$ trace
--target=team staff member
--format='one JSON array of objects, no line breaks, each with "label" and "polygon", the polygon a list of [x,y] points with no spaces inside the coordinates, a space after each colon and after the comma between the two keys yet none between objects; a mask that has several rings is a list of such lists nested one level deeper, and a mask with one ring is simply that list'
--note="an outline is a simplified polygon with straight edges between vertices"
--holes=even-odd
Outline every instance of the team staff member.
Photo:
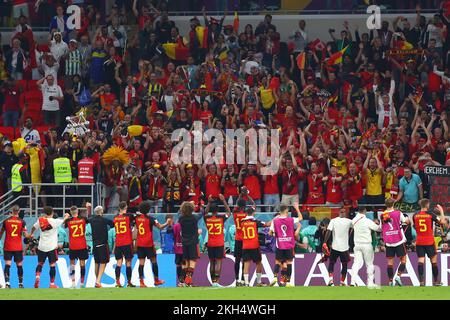
[{"label": "team staff member", "polygon": [[38,257],[38,264],[36,268],[36,275],[34,287],[38,289],[40,281],[40,276],[44,263],[48,257],[50,268],[49,274],[50,276],[50,288],[58,288],[54,282],[56,274],[56,269],[55,264],[58,259],[57,255],[58,241],[58,228],[70,218],[70,215],[66,213],[63,219],[53,219],[54,212],[52,207],[48,206],[43,208],[44,212],[44,216],[40,217],[33,226],[30,235],[31,238],[36,230],[40,229],[40,235],[37,253]]},{"label": "team staff member", "polygon": [[[400,286],[402,285],[400,276],[406,270],[406,238],[402,226],[403,223],[408,224],[410,223],[409,218],[404,216],[402,212],[394,209],[395,201],[391,198],[386,200],[385,204],[387,210],[383,212],[381,222],[382,220],[382,235],[386,248],[386,256],[388,260],[388,264],[387,271],[389,279],[389,285],[393,287],[395,283]],[[400,265],[398,269],[397,275],[394,280],[394,274],[393,265],[395,256],[399,257],[400,261]]]},{"label": "team staff member", "polygon": [[[70,208],[71,219],[70,217],[65,223],[65,228],[69,229],[69,248],[70,270],[70,275],[72,282],[72,288],[75,288],[75,263],[77,258],[80,262],[80,285],[83,289],[85,285],[84,283],[85,275],[86,271],[85,266],[86,261],[89,257],[87,246],[86,237],[86,226],[88,222],[86,217],[80,217],[78,208],[75,205]],[[89,211],[91,204],[87,202],[86,206]]]},{"label": "team staff member", "polygon": [[[276,237],[276,258],[274,270],[274,280],[272,281],[271,286],[277,283],[280,265],[282,265],[280,286],[289,286],[292,273],[292,262],[295,256],[295,239],[298,238],[301,228],[300,219],[298,218],[289,217],[289,206],[285,205],[280,206],[279,216],[273,219],[270,225],[269,235]],[[297,228],[294,227],[297,223]]]},{"label": "team staff member", "polygon": [[202,216],[195,216],[193,213],[195,209],[193,202],[183,202],[180,209],[181,214],[178,221],[181,227],[181,236],[183,252],[183,260],[185,260],[185,278],[184,283],[188,286],[192,286],[192,277],[195,269],[196,261],[199,257],[198,232],[198,221]]},{"label": "team staff member", "polygon": [[205,212],[204,218],[208,233],[208,240],[207,245],[208,255],[210,262],[210,270],[209,270],[213,286],[218,286],[221,272],[222,262],[225,253],[224,248],[224,226],[225,220],[232,214],[223,194],[219,194],[219,198],[222,202],[227,213],[218,215],[218,207],[213,202],[213,198],[210,196]]},{"label": "team staff member", "polygon": [[164,224],[160,224],[159,222],[149,215],[151,205],[148,201],[144,201],[139,206],[139,211],[135,219],[135,223],[137,231],[137,254],[139,261],[139,271],[140,287],[146,287],[144,280],[144,267],[146,258],[151,260],[155,286],[163,285],[166,281],[159,279],[159,274],[155,246],[154,248],[153,234],[152,230],[154,226],[161,230],[171,223],[171,219],[168,219]]},{"label": "team staff member", "polygon": [[[53,165],[54,183],[56,184],[54,187],[54,194],[62,194],[62,188],[66,188],[66,196],[72,192],[72,188],[67,186],[63,187],[57,186],[57,184],[65,184],[72,183],[73,178],[72,177],[72,171],[70,161],[67,155],[68,151],[66,147],[62,147],[58,153],[58,157],[53,160]],[[62,207],[62,198],[56,198],[55,201],[58,207]],[[69,197],[66,198],[66,204],[68,203]]]},{"label": "team staff member", "polygon": [[[97,174],[96,165],[95,161],[93,159],[94,151],[90,148],[85,151],[85,157],[81,159],[78,163],[77,168],[77,177],[78,183],[88,184],[92,184],[96,182],[95,178]],[[78,193],[82,195],[89,195],[91,190],[91,186],[78,186]]]},{"label": "team staff member", "polygon": [[106,265],[110,259],[110,255],[108,245],[108,227],[114,228],[114,223],[110,220],[103,217],[104,208],[98,205],[94,210],[95,215],[88,220],[91,227],[92,240],[93,246],[93,252],[95,264],[95,269],[96,279],[95,288],[101,288],[101,279],[105,269]]},{"label": "team staff member", "polygon": [[445,222],[445,215],[442,206],[438,205],[436,207],[436,211],[438,211],[441,217],[437,217],[434,213],[429,213],[430,205],[430,200],[424,198],[419,201],[420,211],[413,216],[414,227],[417,233],[416,244],[416,250],[418,258],[418,269],[420,285],[425,287],[424,276],[424,268],[425,256],[426,254],[431,261],[432,266],[433,282],[433,286],[441,286],[442,284],[438,280],[437,252],[434,237],[434,233],[433,222],[440,225]]},{"label": "team staff member", "polygon": [[127,214],[128,207],[126,201],[119,202],[119,214],[115,216],[113,221],[114,223],[116,235],[114,250],[115,258],[117,260],[117,264],[115,269],[116,285],[117,288],[121,288],[120,277],[123,258],[125,258],[126,265],[127,287],[136,287],[131,282],[132,270],[131,265],[131,261],[133,257],[133,244],[132,229],[135,218],[135,216],[131,214]]},{"label": "team staff member", "polygon": [[185,260],[183,258],[183,249],[181,235],[181,225],[177,221],[173,226],[168,228],[167,233],[173,233],[174,239],[174,248],[175,260],[177,279],[178,280],[177,287],[184,287],[184,280],[185,276],[184,273],[186,268],[185,264]]},{"label": "team staff member", "polygon": [[[24,190],[23,183],[31,183],[31,174],[29,169],[28,160],[27,154],[21,152],[18,156],[19,161],[11,167],[11,185],[13,193],[14,198],[17,198],[24,194]],[[26,205],[26,198],[18,198],[15,202],[20,208],[24,208]],[[23,218],[23,215],[20,217]]]},{"label": "team staff member", "polygon": [[249,287],[249,273],[250,263],[253,261],[256,265],[256,271],[257,281],[256,286],[264,286],[261,282],[262,263],[261,265],[262,258],[260,250],[259,240],[258,235],[258,228],[267,226],[271,223],[269,222],[266,224],[260,221],[255,219],[253,215],[256,210],[252,207],[247,208],[247,217],[243,218],[240,223],[242,234],[242,258],[244,261],[244,266],[243,270],[244,278],[244,285]]},{"label": "team staff member", "polygon": [[5,233],[5,239],[3,248],[4,252],[5,268],[4,267],[5,287],[7,288],[11,288],[10,283],[10,269],[13,257],[16,264],[19,283],[19,288],[24,288],[23,283],[23,253],[22,236],[28,237],[25,221],[19,217],[20,207],[16,204],[12,208],[11,216],[4,221],[0,230],[0,240]]},{"label": "team staff member", "polygon": [[[352,220],[346,218],[347,213],[345,208],[341,208],[340,211],[339,216],[331,220],[327,228],[323,245],[323,250],[330,259],[328,268],[329,276],[329,281],[328,286],[333,286],[334,284],[333,276],[334,272],[334,267],[337,260],[339,258],[342,265],[340,283],[341,286],[346,286],[345,281],[347,273],[347,265],[350,260],[349,249],[349,231],[352,226]],[[332,234],[331,254],[329,251],[327,243]]]}]

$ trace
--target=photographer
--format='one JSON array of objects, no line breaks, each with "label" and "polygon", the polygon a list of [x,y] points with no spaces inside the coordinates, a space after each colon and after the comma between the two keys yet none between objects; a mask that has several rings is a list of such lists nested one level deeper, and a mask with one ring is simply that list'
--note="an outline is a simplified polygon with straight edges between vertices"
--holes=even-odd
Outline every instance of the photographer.
[{"label": "photographer", "polygon": [[64,99],[63,93],[61,88],[56,82],[53,75],[49,74],[44,78],[38,80],[36,84],[41,91],[43,96],[42,109],[44,116],[44,123],[47,125],[54,125],[59,126],[61,125],[60,112],[60,104]]}]

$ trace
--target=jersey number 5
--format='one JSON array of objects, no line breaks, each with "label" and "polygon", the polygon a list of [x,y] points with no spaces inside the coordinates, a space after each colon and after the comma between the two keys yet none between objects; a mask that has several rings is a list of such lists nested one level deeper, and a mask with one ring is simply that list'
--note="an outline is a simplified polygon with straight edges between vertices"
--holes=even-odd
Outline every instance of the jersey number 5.
[{"label": "jersey number 5", "polygon": [[121,221],[123,222],[116,222],[115,225],[116,234],[121,234],[126,233],[127,229],[126,225],[126,221]]},{"label": "jersey number 5", "polygon": [[426,232],[427,230],[426,220],[422,219],[420,219],[419,222],[419,231],[422,232]]}]

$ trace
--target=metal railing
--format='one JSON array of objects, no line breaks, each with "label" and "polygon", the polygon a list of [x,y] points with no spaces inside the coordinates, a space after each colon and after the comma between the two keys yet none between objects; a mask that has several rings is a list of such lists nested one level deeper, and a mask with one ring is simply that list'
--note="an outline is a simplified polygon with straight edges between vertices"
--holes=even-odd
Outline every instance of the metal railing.
[{"label": "metal railing", "polygon": [[[96,184],[76,183],[29,183],[20,185],[27,191],[16,196],[13,193],[19,186],[14,189],[9,191],[0,198],[0,213],[4,215],[14,205],[26,201],[27,204],[20,209],[32,216],[38,217],[40,212],[42,212],[43,206],[39,206],[49,199],[58,199],[58,205],[52,208],[57,212],[65,212],[71,207],[67,205],[69,199],[89,199],[93,205],[96,198]],[[91,192],[84,194],[79,194],[75,192],[66,193],[68,188],[76,188],[78,187],[90,187],[86,188]],[[41,194],[41,187],[51,187],[50,193]],[[55,189],[61,189],[61,194]]]}]

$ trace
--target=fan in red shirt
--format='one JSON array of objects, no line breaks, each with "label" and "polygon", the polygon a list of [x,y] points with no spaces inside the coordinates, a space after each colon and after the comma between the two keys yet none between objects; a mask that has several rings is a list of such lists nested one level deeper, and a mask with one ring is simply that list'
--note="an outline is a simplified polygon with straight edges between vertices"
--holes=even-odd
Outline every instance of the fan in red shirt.
[{"label": "fan in red shirt", "polygon": [[433,213],[429,213],[430,205],[430,200],[424,198],[419,201],[420,211],[413,216],[414,227],[417,233],[416,244],[416,250],[418,258],[418,269],[420,285],[424,287],[424,272],[425,254],[431,260],[432,266],[433,282],[435,286],[441,286],[442,284],[438,280],[437,252],[434,237],[434,233],[433,222],[439,225],[444,223],[445,217],[442,206],[437,205],[435,210],[441,215],[438,217]]},{"label": "fan in red shirt", "polygon": [[125,258],[126,262],[127,287],[136,287],[131,282],[132,271],[131,266],[131,261],[133,257],[132,244],[133,244],[132,231],[132,225],[135,219],[134,215],[126,213],[128,208],[127,203],[123,201],[119,203],[119,214],[115,216],[113,220],[115,228],[116,233],[115,246],[114,244],[115,249],[114,252],[117,263],[115,270],[116,284],[116,288],[121,288],[120,277],[123,258]]},{"label": "fan in red shirt", "polygon": [[325,201],[323,193],[323,187],[322,183],[323,173],[320,172],[316,163],[314,161],[311,165],[310,173],[307,178],[308,190],[308,194],[306,204],[324,204]]},{"label": "fan in red shirt", "polygon": [[156,219],[148,215],[151,207],[149,201],[144,201],[139,206],[139,212],[135,219],[135,223],[137,231],[137,237],[136,242],[137,250],[137,254],[139,261],[139,271],[140,287],[147,287],[144,282],[144,267],[146,258],[150,259],[152,265],[152,269],[154,277],[154,285],[157,286],[164,284],[164,280],[159,279],[159,272],[153,238],[153,227],[155,226],[159,229],[163,229],[173,221],[169,218],[164,224],[160,224]]},{"label": "fan in red shirt", "polygon": [[208,166],[208,170],[207,168],[207,164],[204,164],[201,170],[202,170],[201,174],[205,179],[205,194],[207,198],[212,197],[216,199],[218,199],[221,192],[221,180],[220,171],[218,171],[216,165],[213,164]]},{"label": "fan in red shirt", "polygon": [[255,211],[254,207],[250,207],[247,211],[247,217],[243,218],[241,222],[241,227],[243,239],[242,248],[242,257],[244,261],[243,273],[244,277],[244,285],[249,287],[249,271],[250,265],[252,261],[256,264],[256,275],[257,277],[256,286],[261,286],[262,259],[259,242],[258,232],[258,228],[267,226],[266,224],[260,221],[255,219],[253,215]]},{"label": "fan in red shirt", "polygon": [[[75,205],[70,208],[71,218],[67,219],[64,226],[68,229],[69,239],[69,247],[70,269],[70,275],[72,282],[72,288],[76,288],[75,277],[75,263],[78,258],[80,262],[80,285],[82,288],[86,285],[84,284],[85,274],[85,265],[86,261],[89,257],[85,233],[86,233],[86,225],[88,222],[85,217],[80,217],[78,208]],[[86,204],[87,210],[90,208],[90,204],[88,203]]]},{"label": "fan in red shirt", "polygon": [[361,175],[358,173],[358,169],[355,163],[351,163],[349,166],[349,170],[348,174],[344,177],[344,182],[346,189],[345,196],[345,200],[351,200],[352,208],[356,209],[358,206],[358,201],[362,198],[363,194],[363,188]]},{"label": "fan in red shirt", "polygon": [[195,174],[195,170],[193,164],[187,164],[184,171],[183,166],[181,166],[181,173],[183,178],[182,181],[182,197],[183,201],[193,201],[197,206],[200,202],[200,198],[201,194],[200,187],[200,178]]},{"label": "fan in red shirt", "polygon": [[6,288],[10,288],[10,269],[13,257],[16,264],[19,281],[19,288],[23,288],[23,253],[22,236],[28,237],[25,221],[19,218],[20,206],[14,205],[12,209],[11,216],[4,221],[0,230],[0,240],[5,233],[5,240],[3,249],[4,253],[5,266],[4,270],[5,284]]},{"label": "fan in red shirt", "polygon": [[223,196],[224,194],[225,199],[229,199],[231,196],[234,204],[239,194],[237,182],[238,178],[238,174],[235,171],[234,165],[228,165],[227,167],[223,169],[222,173],[222,177],[221,186],[223,187],[224,191]]},{"label": "fan in red shirt", "polygon": [[208,200],[208,204],[204,213],[205,224],[208,232],[208,238],[207,249],[210,262],[210,268],[209,270],[212,281],[212,286],[217,287],[219,282],[222,265],[222,260],[225,254],[224,247],[224,226],[225,220],[232,214],[224,196],[221,193],[219,197],[226,210],[226,214],[218,214],[219,207],[213,203],[213,199],[211,196]]},{"label": "fan in red shirt", "polygon": [[262,196],[261,191],[260,177],[258,173],[257,166],[254,164],[248,164],[247,168],[243,167],[240,172],[238,180],[239,185],[243,184],[249,192],[249,194],[255,202],[257,204],[261,204],[261,200]]},{"label": "fan in red shirt", "polygon": [[336,204],[341,205],[343,200],[343,194],[342,185],[343,177],[338,174],[338,167],[332,166],[330,170],[330,175],[326,176],[321,180],[326,182],[326,189],[327,193],[326,198],[326,204],[331,205]]}]

